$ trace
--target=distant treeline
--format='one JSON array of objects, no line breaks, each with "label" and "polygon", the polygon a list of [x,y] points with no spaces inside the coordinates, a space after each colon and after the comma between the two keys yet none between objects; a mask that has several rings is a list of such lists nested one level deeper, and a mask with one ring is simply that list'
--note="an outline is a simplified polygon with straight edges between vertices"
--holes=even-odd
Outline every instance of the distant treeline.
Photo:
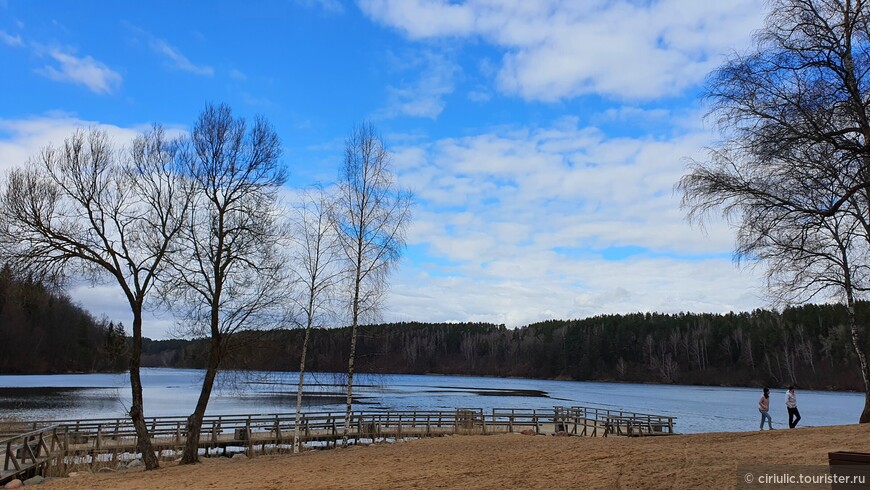
[{"label": "distant treeline", "polygon": [[[780,386],[795,384],[804,388],[864,390],[846,319],[846,311],[841,305],[809,305],[776,312],[758,309],[750,313],[708,314],[650,314],[604,315],[581,320],[552,320],[514,329],[483,323],[445,324],[403,323],[363,326],[359,339],[357,365],[360,372],[458,374],[493,376],[717,385]],[[302,330],[279,330],[237,333],[225,368],[294,371],[298,369]],[[349,348],[349,328],[313,330],[308,370],[341,372],[345,369]],[[196,368],[204,366],[205,345],[204,341],[145,341],[142,365]],[[865,321],[870,320],[870,305],[861,302],[858,315]]]},{"label": "distant treeline", "polygon": [[7,265],[0,269],[0,374],[18,374],[117,371],[125,369],[127,365],[125,358],[126,340],[122,326],[94,319],[89,313],[73,303],[66,295],[31,277],[23,277],[14,273]]}]

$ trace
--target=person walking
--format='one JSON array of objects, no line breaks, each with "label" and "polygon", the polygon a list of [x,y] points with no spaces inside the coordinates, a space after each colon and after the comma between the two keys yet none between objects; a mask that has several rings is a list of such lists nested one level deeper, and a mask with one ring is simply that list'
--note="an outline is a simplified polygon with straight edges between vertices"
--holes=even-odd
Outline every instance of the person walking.
[{"label": "person walking", "polygon": [[761,414],[761,422],[759,430],[763,430],[763,426],[766,418],[768,424],[769,430],[773,430],[772,425],[772,419],[769,413],[769,388],[765,387],[761,396],[758,403],[758,409]]},{"label": "person walking", "polygon": [[799,411],[797,407],[796,397],[795,390],[794,386],[790,386],[786,395],[786,406],[788,411],[789,419],[789,427],[792,429],[796,427],[801,418]]}]

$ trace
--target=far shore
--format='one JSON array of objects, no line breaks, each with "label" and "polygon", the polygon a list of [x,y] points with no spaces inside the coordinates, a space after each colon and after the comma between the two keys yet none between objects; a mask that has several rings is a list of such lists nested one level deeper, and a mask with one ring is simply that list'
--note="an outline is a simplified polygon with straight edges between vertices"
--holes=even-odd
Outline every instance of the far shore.
[{"label": "far shore", "polygon": [[87,488],[137,489],[262,488],[267,489],[386,488],[735,488],[738,483],[738,465],[828,465],[828,453],[835,451],[870,452],[870,424],[733,433],[718,433],[632,438],[622,437],[595,438],[579,437],[527,436],[516,434],[481,436],[451,436],[397,443],[313,451],[297,455],[257,456],[247,460],[212,458],[193,466],[180,466],[170,461],[157,471],[125,470],[114,473],[86,473],[45,483],[42,487],[48,490]]},{"label": "far shore", "polygon": [[[656,386],[714,387],[725,388],[735,388],[758,389],[767,386],[773,390],[780,389],[784,391],[789,387],[788,383],[780,386],[758,384],[754,385],[746,385],[714,383],[695,384],[673,383],[664,383],[651,381],[631,380],[623,380],[610,378],[592,379],[577,379],[567,376],[562,376],[550,378],[533,378],[513,376],[503,376],[480,374],[447,374],[427,372],[425,373],[357,373],[359,374],[388,376],[393,375],[406,375],[472,377],[506,379],[544,380],[553,381],[563,381],[597,383],[628,384],[634,384]],[[858,389],[853,389],[826,387],[807,387],[796,385],[799,390],[806,391],[841,392],[846,393],[862,393],[865,391]]]}]

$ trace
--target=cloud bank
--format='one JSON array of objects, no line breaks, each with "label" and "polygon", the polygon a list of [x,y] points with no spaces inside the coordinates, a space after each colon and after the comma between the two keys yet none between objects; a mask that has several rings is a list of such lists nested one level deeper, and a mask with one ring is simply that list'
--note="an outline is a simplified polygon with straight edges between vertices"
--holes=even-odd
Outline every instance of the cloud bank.
[{"label": "cloud bank", "polygon": [[734,47],[746,45],[753,29],[759,25],[763,11],[759,2],[751,0],[724,2],[689,2],[674,0],[643,2],[615,1],[507,1],[471,0],[461,3],[438,0],[361,0],[360,7],[372,20],[398,30],[412,40],[457,39],[479,39],[504,51],[496,81],[501,91],[530,100],[553,101],[593,93],[613,98],[646,100],[677,94],[701,81]]},{"label": "cloud bank", "polygon": [[409,258],[401,269],[390,296],[389,309],[393,318],[438,321],[486,321],[516,326],[551,318],[568,318],[628,311],[730,311],[756,308],[762,299],[759,276],[751,270],[739,270],[730,259],[733,236],[726,223],[710,222],[706,234],[686,223],[672,188],[685,169],[680,155],[697,155],[710,136],[701,130],[670,139],[609,137],[594,127],[580,127],[574,118],[565,118],[550,126],[533,129],[505,129],[459,138],[444,138],[428,144],[396,148],[395,160],[402,184],[414,190],[419,203],[409,234]]}]

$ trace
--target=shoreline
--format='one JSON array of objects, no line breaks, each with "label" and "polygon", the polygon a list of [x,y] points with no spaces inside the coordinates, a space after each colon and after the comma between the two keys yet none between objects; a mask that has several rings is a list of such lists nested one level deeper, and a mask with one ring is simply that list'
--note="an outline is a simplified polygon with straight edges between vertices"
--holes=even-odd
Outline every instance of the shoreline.
[{"label": "shoreline", "polygon": [[[427,372],[418,374],[412,373],[357,373],[359,374],[382,375],[386,376],[393,375],[428,376],[463,377],[473,377],[499,379],[511,379],[537,381],[543,380],[550,381],[561,381],[591,383],[624,384],[651,386],[698,387],[735,388],[760,390],[764,385],[749,385],[717,384],[713,383],[705,384],[665,383],[659,383],[651,381],[641,381],[606,379],[575,379],[570,377],[538,378],[473,374],[446,374]],[[864,393],[864,390],[854,389],[814,388],[807,388],[796,384],[796,388],[802,391],[812,391],[836,393]],[[771,390],[778,389],[786,390],[789,385],[784,385],[780,387],[768,386]]]},{"label": "shoreline", "polygon": [[737,465],[827,465],[828,451],[870,451],[870,424],[734,433],[728,432],[635,438],[619,437],[598,438],[582,437],[526,436],[516,434],[463,436],[459,435],[394,443],[315,451],[298,454],[256,456],[250,459],[211,458],[198,465],[180,466],[170,463],[155,471],[127,470],[115,473],[88,473],[47,482],[42,486],[48,490],[80,488],[216,488],[489,488],[712,488],[737,486]]}]

